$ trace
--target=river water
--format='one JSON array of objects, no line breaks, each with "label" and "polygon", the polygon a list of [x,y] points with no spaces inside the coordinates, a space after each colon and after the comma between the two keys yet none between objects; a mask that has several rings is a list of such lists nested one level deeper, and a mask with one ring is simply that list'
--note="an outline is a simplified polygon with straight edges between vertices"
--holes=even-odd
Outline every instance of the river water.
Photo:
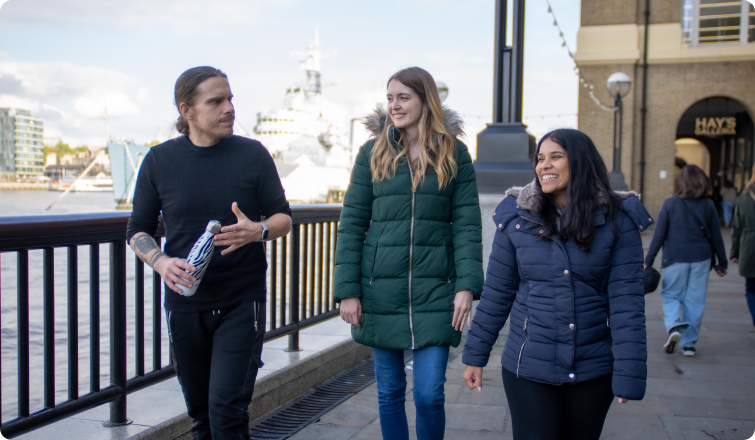
[{"label": "river water", "polygon": [[[15,252],[2,252],[0,256],[0,391],[2,402],[2,421],[9,421],[17,416],[17,283],[17,256]],[[44,191],[0,191],[0,216],[55,215],[82,213],[115,212],[113,193],[68,193],[49,210],[45,209],[59,197],[61,193]],[[29,251],[30,389],[30,411],[42,409],[43,383],[42,262],[42,250]],[[54,250],[55,364],[55,379],[56,401],[60,403],[68,399],[68,347],[67,248]],[[90,337],[89,246],[79,246],[78,251],[78,346],[79,394],[83,395],[90,390]],[[102,387],[109,385],[109,245],[103,243],[100,247],[100,383]],[[128,378],[135,375],[134,354],[134,253],[127,249]],[[152,311],[156,306],[162,314],[161,302],[155,306],[152,301],[152,271],[147,267],[145,271],[145,371],[152,370]],[[168,350],[167,331],[163,314],[161,335],[162,365],[168,364]]]}]

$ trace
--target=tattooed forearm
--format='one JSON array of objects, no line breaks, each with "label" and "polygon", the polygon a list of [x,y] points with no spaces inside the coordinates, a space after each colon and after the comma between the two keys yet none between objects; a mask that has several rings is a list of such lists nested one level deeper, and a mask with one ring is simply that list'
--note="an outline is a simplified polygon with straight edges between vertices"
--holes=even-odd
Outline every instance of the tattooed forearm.
[{"label": "tattooed forearm", "polygon": [[152,237],[145,233],[141,232],[132,237],[131,242],[131,247],[140,259],[154,269],[154,264],[163,256],[167,256],[160,248]]},{"label": "tattooed forearm", "polygon": [[167,256],[164,252],[158,251],[159,252],[155,252],[148,263],[149,266],[154,268],[154,264],[163,256]]},{"label": "tattooed forearm", "polygon": [[146,234],[141,234],[131,240],[135,241],[133,246],[135,251],[137,251],[145,256],[150,252],[155,249],[159,250],[158,246],[152,237]]}]

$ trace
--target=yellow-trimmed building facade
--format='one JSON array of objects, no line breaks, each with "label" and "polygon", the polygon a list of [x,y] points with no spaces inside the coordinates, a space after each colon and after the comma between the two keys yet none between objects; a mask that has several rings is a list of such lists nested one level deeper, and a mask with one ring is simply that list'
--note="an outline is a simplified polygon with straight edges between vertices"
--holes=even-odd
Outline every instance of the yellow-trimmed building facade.
[{"label": "yellow-trimmed building facade", "polygon": [[[632,80],[632,88],[622,100],[621,167],[627,185],[631,190],[643,190],[643,203],[653,215],[657,214],[663,200],[671,194],[673,178],[680,165],[694,163],[707,171],[714,184],[719,187],[729,180],[739,191],[750,177],[755,154],[755,9],[748,0],[723,1],[713,0],[581,0],[581,25],[578,33],[575,57],[581,79],[579,95],[578,127],[593,139],[611,171],[613,162],[613,117],[614,98],[608,92],[606,82],[613,73],[622,72]],[[647,51],[645,55],[646,9],[648,2]],[[645,69],[647,84],[644,91]]]}]

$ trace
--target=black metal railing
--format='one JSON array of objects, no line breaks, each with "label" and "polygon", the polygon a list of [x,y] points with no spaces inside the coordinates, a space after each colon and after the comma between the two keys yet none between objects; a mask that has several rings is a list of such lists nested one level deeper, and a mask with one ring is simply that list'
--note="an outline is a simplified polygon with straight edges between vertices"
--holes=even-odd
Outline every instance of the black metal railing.
[{"label": "black metal railing", "polygon": [[[169,346],[161,314],[162,283],[158,274],[144,268],[144,263],[126,250],[125,232],[130,213],[109,213],[56,216],[0,217],[0,268],[15,263],[15,289],[8,287],[7,270],[0,281],[0,311],[4,320],[15,312],[15,329],[3,323],[1,378],[15,378],[15,386],[0,383],[0,414],[15,412],[11,417],[3,416],[0,429],[5,437],[13,437],[104,403],[110,403],[110,418],[103,423],[107,426],[127,425],[127,395],[175,375],[175,369],[168,355]],[[299,350],[298,330],[338,315],[331,287],[331,276],[335,251],[337,224],[342,205],[293,205],[294,227],[289,235],[268,243],[268,321],[265,340],[289,335],[289,350]],[[82,333],[88,333],[88,373],[89,391],[80,396],[80,372]],[[40,367],[33,360],[31,347],[41,345],[41,398],[36,398],[31,371]],[[65,253],[65,297],[56,291],[56,277],[61,268],[55,265],[56,251]],[[79,252],[82,247],[88,250],[88,270],[80,277]],[[79,322],[81,300],[88,296],[88,322]],[[65,346],[66,362],[56,361],[56,344]],[[64,302],[66,310],[64,322],[56,318],[56,311]],[[109,247],[107,266],[100,256],[100,245]],[[41,265],[41,280],[33,279],[36,289],[30,287],[30,277],[39,270]],[[110,295],[101,298],[101,285],[105,281]],[[101,344],[102,328],[109,335],[109,344]],[[110,309],[104,318],[101,312],[103,298]],[[65,389],[55,383],[62,377],[68,378]],[[145,284],[151,284],[151,294],[145,302]],[[103,362],[109,363],[109,375],[100,371]],[[42,313],[38,320],[30,319],[30,309],[36,317],[39,307]],[[42,259],[30,263],[30,252]],[[156,238],[159,244],[164,230],[160,227]],[[88,285],[88,292],[80,295],[80,287]],[[110,381],[106,387],[100,387],[101,379]],[[145,340],[151,345],[151,352],[146,351]],[[151,356],[151,371],[146,367]],[[15,399],[7,396],[15,390]],[[129,368],[135,373],[128,378]]]}]

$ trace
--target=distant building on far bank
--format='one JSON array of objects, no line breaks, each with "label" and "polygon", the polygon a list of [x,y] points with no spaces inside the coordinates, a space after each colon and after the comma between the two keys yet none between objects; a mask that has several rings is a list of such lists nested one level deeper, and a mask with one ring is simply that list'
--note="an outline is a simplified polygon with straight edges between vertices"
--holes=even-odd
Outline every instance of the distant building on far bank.
[{"label": "distant building on far bank", "polygon": [[42,119],[33,117],[30,111],[26,110],[10,108],[0,108],[0,181],[34,181],[44,176],[44,168],[45,164],[43,140],[44,126]]},{"label": "distant building on far bank", "polygon": [[581,26],[578,33],[575,60],[588,87],[579,86],[579,128],[594,140],[610,171],[613,163],[612,136],[613,114],[597,105],[588,94],[592,85],[595,96],[609,108],[615,104],[606,89],[606,81],[614,72],[624,72],[632,81],[632,89],[623,100],[623,118],[621,168],[630,189],[639,191],[641,178],[644,183],[643,202],[652,215],[656,215],[664,199],[670,195],[676,165],[693,162],[708,172],[715,186],[720,186],[728,179],[740,190],[750,177],[755,154],[755,8],[746,0],[649,0],[648,54],[645,128],[645,167],[641,170],[641,143],[645,8],[646,0],[581,0]]}]

